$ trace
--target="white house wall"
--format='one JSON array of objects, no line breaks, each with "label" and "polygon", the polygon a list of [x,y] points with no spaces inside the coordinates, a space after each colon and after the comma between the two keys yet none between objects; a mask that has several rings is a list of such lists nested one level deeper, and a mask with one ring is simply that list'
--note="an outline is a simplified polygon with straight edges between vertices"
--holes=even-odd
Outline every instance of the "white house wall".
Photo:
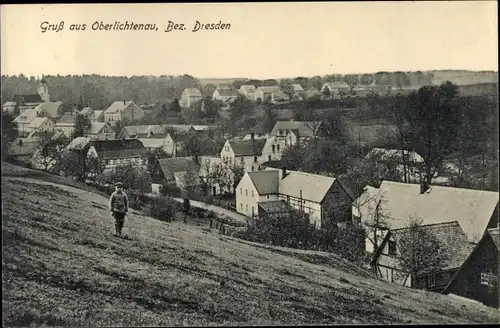
[{"label": "white house wall", "polygon": [[258,208],[257,204],[260,198],[250,177],[246,174],[245,174],[238,185],[236,189],[236,202],[237,212],[246,216],[251,217],[253,212],[254,215],[258,215]]}]

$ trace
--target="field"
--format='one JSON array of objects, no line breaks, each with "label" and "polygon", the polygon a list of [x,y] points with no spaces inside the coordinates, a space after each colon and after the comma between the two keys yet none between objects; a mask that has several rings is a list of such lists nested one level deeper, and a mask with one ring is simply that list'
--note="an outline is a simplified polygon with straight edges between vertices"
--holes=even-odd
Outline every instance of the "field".
[{"label": "field", "polygon": [[107,198],[62,181],[46,181],[44,176],[2,176],[2,218],[3,254],[2,258],[3,318],[5,326],[51,325],[66,326],[128,326],[219,325],[348,324],[498,323],[497,311],[476,303],[459,300],[443,295],[407,289],[375,279],[366,271],[332,254],[274,247],[246,242],[211,231],[207,226],[186,225],[181,222],[166,223],[146,217],[135,211],[128,214],[124,231],[132,240],[121,239],[111,236],[113,224],[106,206]]}]

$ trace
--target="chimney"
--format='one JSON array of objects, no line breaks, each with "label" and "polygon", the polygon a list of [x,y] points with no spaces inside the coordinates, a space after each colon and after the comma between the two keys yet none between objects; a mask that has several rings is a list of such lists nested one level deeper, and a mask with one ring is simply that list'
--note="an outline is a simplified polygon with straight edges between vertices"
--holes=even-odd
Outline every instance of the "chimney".
[{"label": "chimney", "polygon": [[250,133],[251,139],[251,140],[255,140],[255,133],[253,132]]},{"label": "chimney", "polygon": [[287,173],[287,172],[286,168],[282,167],[281,170],[281,179],[284,179],[286,177]]},{"label": "chimney", "polygon": [[124,100],[123,99],[123,104],[126,105],[126,101]]}]

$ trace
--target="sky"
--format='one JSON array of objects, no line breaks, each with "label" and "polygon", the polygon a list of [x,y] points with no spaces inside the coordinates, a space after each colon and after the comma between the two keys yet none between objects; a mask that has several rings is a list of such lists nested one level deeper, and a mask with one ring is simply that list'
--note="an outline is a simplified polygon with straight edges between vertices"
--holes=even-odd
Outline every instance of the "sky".
[{"label": "sky", "polygon": [[[144,75],[175,75],[188,74],[201,78],[231,78],[242,77],[262,79],[332,74],[371,73],[382,71],[406,71],[444,69],[498,70],[497,1],[473,1],[429,2],[416,2],[225,3],[169,4],[113,4],[1,5],[1,71],[3,75],[23,74],[27,76],[82,74],[95,74],[121,76]],[[106,24],[131,22],[156,25],[159,31],[94,31],[91,24],[101,21]],[[196,21],[203,23],[222,23],[231,24],[230,30],[192,31]],[[64,30],[42,32],[41,23],[59,24],[64,21]],[[169,21],[185,25],[186,30],[164,32]],[[86,24],[85,31],[70,31],[71,24]]]}]

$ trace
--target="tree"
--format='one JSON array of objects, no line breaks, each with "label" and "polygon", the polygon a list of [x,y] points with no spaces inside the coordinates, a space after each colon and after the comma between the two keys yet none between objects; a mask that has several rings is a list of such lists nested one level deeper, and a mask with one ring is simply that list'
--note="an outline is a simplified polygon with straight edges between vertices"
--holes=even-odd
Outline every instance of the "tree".
[{"label": "tree", "polygon": [[123,184],[125,189],[129,189],[143,194],[151,192],[151,179],[150,175],[145,168],[135,166],[131,164],[127,163],[128,164],[118,165],[113,169],[103,173],[100,178],[102,183],[112,184],[120,180]]},{"label": "tree", "polygon": [[221,190],[230,190],[232,184],[231,177],[231,173],[227,166],[221,163],[216,165],[210,166],[210,162],[207,161],[205,165],[206,165],[205,172],[207,172],[206,180],[208,185],[214,185],[218,184]]},{"label": "tree", "polygon": [[328,86],[325,86],[323,90],[322,91],[322,95],[323,95],[325,99],[329,99],[331,95],[331,92]]},{"label": "tree", "polygon": [[62,137],[54,139],[51,134],[46,133],[39,142],[39,145],[33,156],[32,160],[35,166],[41,165],[42,169],[46,171],[54,171],[59,169],[61,157],[64,153],[65,147],[69,141],[67,139]]},{"label": "tree", "polygon": [[421,275],[441,270],[449,261],[450,255],[436,236],[428,227],[422,225],[422,220],[412,217],[407,224],[407,227],[399,231],[397,240],[397,244],[399,253],[398,262],[402,270],[410,274],[413,282]]},{"label": "tree", "polygon": [[18,136],[18,126],[13,117],[10,113],[2,111],[1,123],[2,125],[2,161],[5,156],[8,156],[8,151],[10,143],[14,141]]},{"label": "tree", "polygon": [[174,112],[181,112],[182,110],[178,99],[176,97],[170,104],[170,110]]},{"label": "tree", "polygon": [[266,106],[264,109],[264,116],[263,127],[264,131],[269,132],[271,132],[275,125],[277,121],[277,116],[275,112],[273,110],[271,106]]},{"label": "tree", "polygon": [[292,99],[295,93],[294,89],[291,85],[287,85],[283,87],[283,92],[290,98],[288,99]]},{"label": "tree", "polygon": [[77,114],[75,120],[75,130],[73,134],[73,139],[77,137],[83,137],[90,129],[92,125],[90,118],[88,115]]},{"label": "tree", "polygon": [[353,93],[353,89],[359,84],[359,79],[358,75],[354,74],[348,74],[343,77],[343,81],[349,85],[349,94],[351,94]]},{"label": "tree", "polygon": [[244,167],[240,165],[235,164],[231,166],[230,165],[231,177],[231,178],[233,190],[234,194],[236,192],[236,188],[240,181],[243,177],[245,173]]},{"label": "tree", "polygon": [[408,115],[408,122],[411,130],[413,146],[423,158],[425,163],[425,170],[424,183],[430,184],[437,171],[441,169],[444,160],[453,150],[452,145],[456,139],[457,131],[459,124],[459,111],[454,100],[458,93],[457,86],[449,82],[447,82],[439,86],[425,86],[420,89],[416,93],[412,93],[409,98]]},{"label": "tree", "polygon": [[200,182],[198,174],[198,171],[195,169],[191,169],[186,172],[186,173],[184,177],[184,188],[185,196],[183,197],[191,199],[195,198],[199,195],[200,189]]}]

